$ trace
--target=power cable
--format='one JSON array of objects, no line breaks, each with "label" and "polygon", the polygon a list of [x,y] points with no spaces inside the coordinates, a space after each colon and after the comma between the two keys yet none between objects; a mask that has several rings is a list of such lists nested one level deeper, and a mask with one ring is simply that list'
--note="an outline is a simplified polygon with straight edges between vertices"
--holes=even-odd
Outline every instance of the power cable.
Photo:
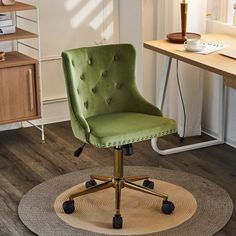
[{"label": "power cable", "polygon": [[179,62],[180,61],[176,60],[176,70],[177,80],[178,88],[181,100],[183,110],[184,116],[184,121],[183,134],[181,138],[180,136],[180,141],[183,141],[185,137],[186,127],[186,118],[187,120],[185,105],[182,92],[180,84],[179,73]]}]

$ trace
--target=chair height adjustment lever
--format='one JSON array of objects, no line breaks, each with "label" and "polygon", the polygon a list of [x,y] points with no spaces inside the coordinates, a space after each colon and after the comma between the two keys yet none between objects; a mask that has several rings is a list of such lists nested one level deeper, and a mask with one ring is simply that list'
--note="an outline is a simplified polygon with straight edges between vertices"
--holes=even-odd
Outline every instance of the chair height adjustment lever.
[{"label": "chair height adjustment lever", "polygon": [[127,144],[122,146],[123,154],[126,156],[131,156],[133,153],[133,145],[131,144]]},{"label": "chair height adjustment lever", "polygon": [[75,157],[79,157],[83,150],[86,144],[85,142],[84,144],[75,151],[74,154]]}]

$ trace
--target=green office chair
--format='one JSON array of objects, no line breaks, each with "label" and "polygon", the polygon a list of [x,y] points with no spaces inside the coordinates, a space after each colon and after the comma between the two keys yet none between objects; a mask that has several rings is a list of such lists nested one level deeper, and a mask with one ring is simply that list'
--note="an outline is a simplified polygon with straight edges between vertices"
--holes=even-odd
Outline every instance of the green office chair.
[{"label": "green office chair", "polygon": [[[123,176],[123,155],[122,146],[170,134],[176,132],[176,124],[174,120],[169,119],[162,117],[160,110],[145,100],[138,91],[135,82],[135,50],[133,46],[128,44],[120,44],[118,45],[110,45],[82,48],[69,50],[62,53],[63,63],[67,89],[72,127],[75,137],[98,148],[105,148],[114,147],[115,154],[114,159],[114,176],[103,176],[91,175],[89,180],[86,184],[86,190],[75,193],[70,195],[68,201],[64,202],[63,207],[65,213],[70,214],[74,212],[74,199],[80,196],[91,193],[111,187],[115,188],[115,214],[113,218],[113,228],[122,228],[122,218],[120,212],[121,189],[125,187],[163,198],[162,212],[166,214],[171,214],[174,209],[174,204],[168,200],[168,195],[152,191],[154,183],[150,181],[148,176]],[[144,179],[143,186],[138,185],[133,182]],[[97,184],[96,180],[105,181],[101,184]]]}]

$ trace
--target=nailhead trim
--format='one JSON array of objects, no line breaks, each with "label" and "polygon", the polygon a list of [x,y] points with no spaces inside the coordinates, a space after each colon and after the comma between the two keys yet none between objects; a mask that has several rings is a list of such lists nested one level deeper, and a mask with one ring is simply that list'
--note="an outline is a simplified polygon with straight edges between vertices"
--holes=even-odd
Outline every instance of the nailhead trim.
[{"label": "nailhead trim", "polygon": [[144,137],[135,139],[130,139],[119,141],[115,141],[112,143],[108,142],[110,143],[92,144],[95,146],[99,148],[108,148],[108,147],[124,145],[126,144],[133,143],[141,141],[148,140],[154,138],[163,136],[177,132],[176,131],[176,129],[172,129],[168,131],[164,131],[157,134]]}]

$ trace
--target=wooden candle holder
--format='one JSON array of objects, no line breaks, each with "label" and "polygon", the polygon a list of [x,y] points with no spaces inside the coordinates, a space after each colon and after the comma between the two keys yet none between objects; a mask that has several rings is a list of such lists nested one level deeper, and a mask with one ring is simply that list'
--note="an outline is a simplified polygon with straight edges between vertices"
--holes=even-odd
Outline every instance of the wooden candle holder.
[{"label": "wooden candle holder", "polygon": [[198,34],[194,33],[186,32],[187,26],[187,18],[188,4],[184,1],[185,2],[181,3],[181,32],[171,33],[167,35],[168,40],[173,43],[177,43],[181,44],[185,42],[188,39],[196,38],[200,38],[201,36]]}]

